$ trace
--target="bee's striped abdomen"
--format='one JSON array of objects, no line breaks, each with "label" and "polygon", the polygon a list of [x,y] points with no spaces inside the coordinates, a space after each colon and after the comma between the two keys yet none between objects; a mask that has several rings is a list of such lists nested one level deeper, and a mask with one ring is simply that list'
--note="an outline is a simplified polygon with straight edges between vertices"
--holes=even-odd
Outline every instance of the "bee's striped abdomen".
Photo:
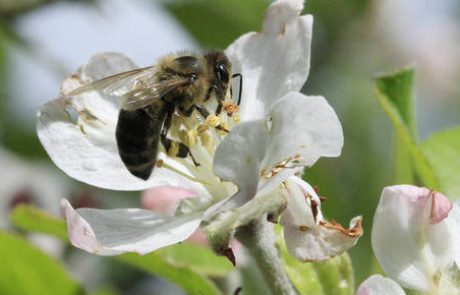
[{"label": "bee's striped abdomen", "polygon": [[160,103],[131,111],[120,110],[116,130],[116,138],[119,154],[123,162],[129,171],[134,175],[145,180],[149,178],[156,162],[160,137],[161,132],[166,114],[163,109],[164,105]]}]

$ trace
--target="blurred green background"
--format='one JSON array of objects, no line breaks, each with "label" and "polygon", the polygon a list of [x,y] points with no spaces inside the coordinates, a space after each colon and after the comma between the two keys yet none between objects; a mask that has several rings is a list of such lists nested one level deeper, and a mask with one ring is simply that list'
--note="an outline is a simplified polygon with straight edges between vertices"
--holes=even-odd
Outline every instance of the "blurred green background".
[{"label": "blurred green background", "polygon": [[[152,63],[161,55],[183,49],[197,50],[212,48],[224,49],[242,33],[260,30],[265,11],[270,2],[265,0],[127,1],[72,0],[64,1],[40,0],[0,0],[0,175],[2,180],[0,212],[1,226],[14,231],[6,216],[17,203],[31,203],[54,215],[58,215],[59,198],[71,198],[76,205],[102,207],[139,206],[139,193],[124,194],[96,189],[74,181],[55,168],[41,146],[35,134],[35,112],[40,105],[58,94],[60,82],[93,54],[102,51],[122,51],[144,66]],[[357,214],[364,217],[364,236],[350,252],[358,284],[377,269],[371,248],[370,237],[373,214],[383,187],[401,181],[395,173],[393,130],[375,95],[374,80],[376,74],[411,65],[416,66],[416,114],[420,141],[428,138],[432,132],[460,124],[460,5],[457,1],[339,0],[334,1],[312,0],[307,2],[304,13],[314,15],[311,68],[308,80],[302,91],[307,94],[325,96],[338,114],[344,128],[345,144],[341,158],[321,160],[304,174],[308,182],[319,187],[321,195],[328,197],[322,210],[326,217],[345,225]],[[51,246],[41,242],[53,255],[87,291],[96,294],[166,294],[146,292],[153,283],[158,289],[166,282],[156,279],[145,279],[145,275],[134,269],[127,271],[118,262],[82,253],[52,241]]]}]

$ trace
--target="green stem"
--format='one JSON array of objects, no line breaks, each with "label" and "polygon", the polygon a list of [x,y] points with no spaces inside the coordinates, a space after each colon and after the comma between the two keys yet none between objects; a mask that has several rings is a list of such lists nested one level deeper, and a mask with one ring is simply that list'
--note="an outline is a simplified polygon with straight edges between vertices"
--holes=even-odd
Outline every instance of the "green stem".
[{"label": "green stem", "polygon": [[267,220],[265,215],[261,218],[255,220],[244,226],[239,227],[236,233],[236,237],[249,251],[256,261],[258,267],[274,295],[292,295],[297,294],[285,271],[277,250],[275,243],[275,239],[273,227]]}]

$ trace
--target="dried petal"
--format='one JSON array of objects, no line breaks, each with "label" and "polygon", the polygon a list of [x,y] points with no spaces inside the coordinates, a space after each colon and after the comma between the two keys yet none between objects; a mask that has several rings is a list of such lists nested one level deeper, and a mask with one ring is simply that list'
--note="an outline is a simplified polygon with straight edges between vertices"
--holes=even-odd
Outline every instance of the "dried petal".
[{"label": "dried petal", "polygon": [[355,244],[362,234],[361,217],[356,217],[350,221],[350,229],[345,229],[341,225],[334,222],[329,223],[323,220],[321,211],[320,200],[313,188],[307,183],[300,179],[295,177],[290,177],[286,182],[286,186],[288,193],[288,200],[287,207],[283,212],[281,216],[281,224],[283,225],[285,242],[291,255],[302,261],[319,261],[328,259],[338,255],[346,251]]}]

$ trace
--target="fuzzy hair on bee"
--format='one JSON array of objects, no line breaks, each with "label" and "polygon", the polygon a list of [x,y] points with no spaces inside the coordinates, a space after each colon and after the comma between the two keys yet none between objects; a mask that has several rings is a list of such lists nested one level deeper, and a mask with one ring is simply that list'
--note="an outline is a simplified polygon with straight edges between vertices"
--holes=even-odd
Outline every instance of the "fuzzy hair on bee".
[{"label": "fuzzy hair on bee", "polygon": [[168,132],[172,122],[172,116],[176,114],[189,117],[195,109],[204,119],[210,114],[205,106],[209,100],[215,100],[218,104],[214,111],[217,115],[221,112],[224,100],[230,97],[231,90],[230,81],[232,74],[230,61],[222,51],[211,51],[203,55],[199,55],[183,52],[167,55],[159,59],[156,65],[120,73],[86,84],[68,94],[72,96],[88,91],[100,91],[122,99],[122,108],[119,113],[116,131],[116,140],[120,157],[130,173],[146,181],[150,176],[156,163],[159,146],[160,142],[168,153],[174,146],[177,158],[190,156],[195,165],[199,165],[191,153],[189,147],[168,137]]}]

